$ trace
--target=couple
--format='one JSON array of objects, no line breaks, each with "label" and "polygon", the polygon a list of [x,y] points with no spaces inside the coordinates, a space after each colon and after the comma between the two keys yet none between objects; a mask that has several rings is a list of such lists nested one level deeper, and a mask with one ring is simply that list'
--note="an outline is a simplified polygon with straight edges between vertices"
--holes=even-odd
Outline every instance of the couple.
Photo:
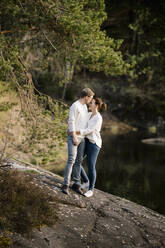
[{"label": "couple", "polygon": [[[73,168],[73,177],[74,183],[71,188],[78,193],[83,194],[82,189],[84,186],[88,186],[88,191],[83,195],[88,197],[92,197],[96,179],[96,171],[95,167],[97,159],[102,143],[100,132],[102,124],[102,117],[99,112],[101,110],[106,110],[106,104],[104,104],[100,98],[93,98],[94,94],[92,90],[88,88],[86,88],[81,91],[80,99],[73,103],[71,107],[70,106],[68,125],[68,159],[65,170],[64,179],[64,183],[62,187],[62,192],[69,195],[69,187],[71,178],[72,170]],[[88,172],[89,180],[81,164],[85,153],[88,167]],[[80,174],[84,183],[81,186],[81,181]],[[88,113],[87,105],[89,105],[89,110],[92,111]]]}]

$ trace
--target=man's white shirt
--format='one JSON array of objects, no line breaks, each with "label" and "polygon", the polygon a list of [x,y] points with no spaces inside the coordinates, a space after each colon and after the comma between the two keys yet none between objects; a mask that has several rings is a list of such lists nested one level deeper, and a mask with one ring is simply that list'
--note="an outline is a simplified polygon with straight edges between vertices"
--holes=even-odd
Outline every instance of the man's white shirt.
[{"label": "man's white shirt", "polygon": [[[78,100],[71,105],[69,113],[68,126],[69,131],[72,132],[80,131],[81,129],[85,129],[87,125],[88,112],[86,104],[83,104]],[[83,136],[78,136],[81,137]]]}]

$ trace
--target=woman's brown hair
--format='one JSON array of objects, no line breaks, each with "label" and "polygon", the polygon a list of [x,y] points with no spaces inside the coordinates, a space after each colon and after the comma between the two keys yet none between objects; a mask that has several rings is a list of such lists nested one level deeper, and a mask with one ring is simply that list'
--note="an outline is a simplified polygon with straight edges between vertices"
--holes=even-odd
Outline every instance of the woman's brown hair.
[{"label": "woman's brown hair", "polygon": [[98,111],[103,111],[107,110],[107,105],[100,99],[102,98],[93,98],[95,99],[95,103],[98,107]]}]

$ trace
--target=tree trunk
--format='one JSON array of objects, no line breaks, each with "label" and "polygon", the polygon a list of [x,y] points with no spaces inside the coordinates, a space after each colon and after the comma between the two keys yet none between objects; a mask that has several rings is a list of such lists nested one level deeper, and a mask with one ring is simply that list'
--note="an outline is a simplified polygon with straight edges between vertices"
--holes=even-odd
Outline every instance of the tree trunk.
[{"label": "tree trunk", "polygon": [[[135,31],[130,29],[129,32],[129,48],[130,52],[133,52],[134,43],[136,38],[134,37],[136,36]],[[134,21],[134,0],[129,0],[129,24],[132,24]]]},{"label": "tree trunk", "polygon": [[70,64],[72,63],[69,61],[67,61],[66,64],[64,78],[64,86],[62,96],[62,100],[63,100],[65,99],[67,87],[69,83],[72,79],[74,70],[74,64]]}]

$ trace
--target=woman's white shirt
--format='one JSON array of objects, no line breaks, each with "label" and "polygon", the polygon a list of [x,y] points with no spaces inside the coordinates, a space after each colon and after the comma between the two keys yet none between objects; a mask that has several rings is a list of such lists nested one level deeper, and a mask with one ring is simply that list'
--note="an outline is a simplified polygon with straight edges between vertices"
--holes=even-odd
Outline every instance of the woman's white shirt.
[{"label": "woman's white shirt", "polygon": [[81,129],[80,131],[81,135],[86,136],[86,138],[88,138],[90,142],[95,144],[99,147],[101,148],[102,144],[102,141],[100,133],[102,124],[102,117],[100,113],[99,112],[92,117],[91,118],[92,112],[89,112],[88,114],[87,123],[87,127],[85,129]]}]

